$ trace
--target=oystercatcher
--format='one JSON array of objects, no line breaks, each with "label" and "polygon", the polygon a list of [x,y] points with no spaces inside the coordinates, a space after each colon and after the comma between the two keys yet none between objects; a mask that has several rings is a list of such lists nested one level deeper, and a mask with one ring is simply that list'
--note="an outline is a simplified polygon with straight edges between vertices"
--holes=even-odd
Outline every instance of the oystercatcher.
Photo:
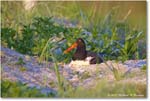
[{"label": "oystercatcher", "polygon": [[64,51],[65,54],[69,52],[73,49],[76,48],[76,50],[74,54],[73,55],[72,59],[73,61],[77,61],[80,60],[78,61],[82,60],[87,63],[89,64],[93,64],[102,63],[103,61],[103,59],[99,54],[92,52],[86,50],[86,46],[84,40],[82,38],[78,38],[75,43],[70,46],[69,48]]}]

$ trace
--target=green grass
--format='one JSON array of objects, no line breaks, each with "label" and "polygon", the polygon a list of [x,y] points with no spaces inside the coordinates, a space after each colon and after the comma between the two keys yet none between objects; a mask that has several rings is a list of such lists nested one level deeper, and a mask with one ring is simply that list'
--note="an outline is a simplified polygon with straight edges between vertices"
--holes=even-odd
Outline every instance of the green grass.
[{"label": "green grass", "polygon": [[[141,2],[62,2],[58,1],[50,2],[38,2],[33,9],[31,9],[28,11],[27,12],[24,8],[23,2],[16,2],[2,1],[2,23],[3,21],[2,27],[4,24],[5,28],[7,25],[7,27],[11,25],[13,27],[17,22],[17,24],[22,23],[27,23],[31,22],[33,17],[38,16],[54,16],[60,18],[67,18],[67,19],[72,21],[73,22],[80,22],[82,25],[83,23],[87,24],[90,22],[97,24],[103,20],[103,19],[113,7],[117,8],[117,14],[115,18],[118,20],[125,20],[123,19],[129,20],[130,23],[135,26],[139,26],[139,28],[146,28],[146,3],[145,1]],[[143,20],[138,20],[141,19]],[[130,10],[130,14],[129,12]]]},{"label": "green grass", "polygon": [[95,86],[91,88],[87,88],[79,87],[75,90],[74,91],[72,94],[68,95],[68,98],[130,98],[128,97],[135,98],[142,98],[146,97],[146,85],[139,84],[127,83],[123,84],[125,83],[114,82],[113,84],[108,82],[104,80],[99,81],[101,82],[98,81]]},{"label": "green grass", "polygon": [[31,88],[26,86],[25,84],[12,82],[8,81],[2,81],[2,91],[1,96],[5,98],[9,97],[13,97],[15,98],[20,97],[24,98],[29,97],[35,98],[36,97],[44,98],[42,97],[55,97],[57,96],[59,98],[144,98],[147,96],[146,91],[146,85],[144,84],[134,83],[129,82],[123,83],[125,82],[120,82],[114,81],[113,84],[105,80],[97,80],[97,81],[93,87],[89,88],[85,88],[80,86],[76,88],[73,88],[67,84],[63,92],[59,92],[58,96],[52,93],[51,93],[47,95],[43,94],[38,90],[35,88]]}]

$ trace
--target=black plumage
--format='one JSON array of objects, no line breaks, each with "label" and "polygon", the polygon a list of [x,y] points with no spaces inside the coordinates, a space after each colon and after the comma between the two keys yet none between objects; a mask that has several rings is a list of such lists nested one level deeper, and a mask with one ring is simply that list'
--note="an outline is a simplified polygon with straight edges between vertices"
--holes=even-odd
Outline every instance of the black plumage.
[{"label": "black plumage", "polygon": [[[84,60],[88,57],[92,57],[90,61],[89,60],[90,64],[102,63],[103,62],[103,58],[99,55],[96,53],[88,51],[86,51],[86,46],[84,40],[82,38],[78,38],[76,42],[75,41],[76,46],[75,44],[76,49],[75,53],[73,55],[72,59],[75,60]],[[70,50],[69,48],[69,52],[72,48],[74,48],[73,46]]]}]

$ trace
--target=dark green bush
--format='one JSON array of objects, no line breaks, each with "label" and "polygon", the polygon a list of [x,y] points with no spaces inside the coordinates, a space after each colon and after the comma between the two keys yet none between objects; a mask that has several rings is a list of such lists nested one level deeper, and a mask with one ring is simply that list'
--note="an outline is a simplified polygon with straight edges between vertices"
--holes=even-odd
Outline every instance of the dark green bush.
[{"label": "dark green bush", "polygon": [[2,39],[1,37],[2,43],[2,45],[10,48],[15,48],[16,50],[17,46],[16,43],[17,45],[17,35],[16,37],[17,33],[14,29],[10,28],[2,28],[1,33],[1,35]]},{"label": "dark green bush", "polygon": [[[65,25],[56,23],[52,17],[35,17],[31,23],[27,25],[23,25],[19,31],[16,31],[10,28],[2,28],[2,45],[7,45],[7,47],[12,48],[13,48],[19,52],[24,53],[22,54],[36,55],[40,56],[44,47],[46,46],[46,47],[50,49],[44,54],[47,54],[47,57],[51,57],[49,53],[49,50],[53,49],[53,53],[57,59],[58,61],[62,61],[66,62],[70,60],[72,52],[69,54],[63,54],[63,51],[73,43],[76,39],[80,37],[84,39],[86,43],[87,47],[87,50],[91,50],[95,52],[102,53],[107,61],[109,59],[122,60],[133,59],[146,58],[146,53],[142,52],[144,51],[141,45],[146,40],[145,38],[145,34],[141,31],[131,29],[127,22],[115,22],[114,20],[110,20],[114,18],[109,18],[109,22],[106,16],[106,18],[103,23],[100,24],[101,28],[97,26],[92,29],[86,29],[75,27],[66,27]],[[139,45],[140,40],[143,40],[143,42]],[[144,43],[143,47],[146,47],[146,43]],[[56,39],[62,40],[61,42],[57,42],[59,41]],[[47,41],[48,43],[47,47],[46,45]]]},{"label": "dark green bush", "polygon": [[3,44],[7,43],[7,45],[10,49],[12,47],[19,52],[24,53],[22,54],[36,55],[40,55],[42,50],[49,38],[53,37],[54,36],[58,36],[59,33],[64,33],[68,30],[62,26],[60,26],[55,23],[54,22],[51,17],[47,17],[41,18],[43,17],[36,17],[38,18],[34,18],[32,23],[27,25],[23,25],[23,26],[20,31],[21,31],[20,33],[10,28],[2,28],[2,44],[5,45]]}]

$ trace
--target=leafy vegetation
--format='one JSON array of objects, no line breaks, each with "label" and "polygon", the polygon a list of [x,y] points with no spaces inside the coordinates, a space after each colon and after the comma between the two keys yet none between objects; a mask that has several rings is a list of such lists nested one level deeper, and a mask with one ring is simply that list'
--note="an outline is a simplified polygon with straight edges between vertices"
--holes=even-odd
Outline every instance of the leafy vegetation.
[{"label": "leafy vegetation", "polygon": [[34,87],[32,89],[31,87],[27,87],[26,84],[23,84],[19,82],[2,81],[1,84],[1,96],[5,98],[7,97],[11,97],[15,98],[20,97],[24,98],[29,97],[34,97],[32,98],[39,97],[55,97],[56,95],[52,93],[46,94],[40,93],[42,92]]},{"label": "leafy vegetation", "polygon": [[25,63],[21,57],[20,56],[17,63],[16,61],[16,64],[21,65],[25,64]]},{"label": "leafy vegetation", "polygon": [[[2,36],[2,45],[12,48],[24,54],[35,55],[40,55],[47,41],[51,38],[50,42],[51,41],[56,38],[65,39],[67,40],[58,46],[59,48],[56,52],[55,50],[56,54],[57,60],[62,61],[68,61],[70,57],[66,56],[67,55],[62,55],[62,51],[72,43],[74,42],[76,38],[82,37],[85,40],[88,47],[86,49],[102,53],[105,57],[106,60],[111,59],[119,60],[136,59],[141,59],[146,58],[146,32],[144,27],[139,28],[129,25],[131,24],[128,19],[128,17],[130,18],[131,9],[129,9],[127,13],[123,13],[125,17],[120,20],[120,10],[119,6],[114,7],[102,16],[100,12],[97,11],[98,7],[98,3],[103,3],[101,2],[92,2],[91,9],[85,8],[89,10],[85,10],[81,5],[85,2],[72,2],[71,5],[66,1],[66,7],[63,6],[65,2],[55,2],[49,3],[39,2],[36,4],[36,8],[31,9],[29,12],[24,9],[20,9],[25,5],[21,2],[9,2],[5,1],[7,2],[3,2],[2,9],[2,30],[1,28]],[[69,18],[67,22],[63,17],[59,19],[57,16],[61,16],[63,15]],[[11,13],[13,10],[20,12],[24,16],[18,16],[21,14],[15,14],[15,12]],[[57,47],[57,40],[52,44]],[[72,28],[68,27],[69,23],[73,26]],[[13,5],[14,9],[10,9]],[[46,10],[47,13],[42,12]],[[59,12],[59,8],[62,8]],[[57,6],[54,4],[57,3]]]},{"label": "leafy vegetation", "polygon": [[[51,17],[38,17],[34,18],[32,23],[28,25],[24,25],[20,32],[18,32],[11,28],[2,28],[2,45],[6,45],[7,47],[12,48],[24,54],[35,55],[40,55],[48,40],[49,40],[50,44],[46,45],[50,48],[54,48],[54,53],[59,61],[63,61],[62,60],[66,61],[66,56],[63,55],[62,51],[70,45],[75,41],[75,39],[80,37],[84,39],[86,41],[87,49],[90,50],[101,53],[104,55],[106,60],[110,59],[121,60],[136,59],[145,58],[146,55],[142,55],[146,53],[138,54],[144,49],[139,49],[138,46],[139,46],[138,42],[143,39],[145,38],[145,37],[142,32],[142,31],[135,30],[131,30],[125,27],[129,25],[125,23],[119,24],[121,23],[116,23],[116,25],[114,25],[108,30],[107,26],[98,31],[92,30],[94,31],[88,32],[87,30],[79,28],[68,28],[62,25],[56,24]],[[57,39],[59,39],[59,43]]]},{"label": "leafy vegetation", "polygon": [[[38,55],[42,53],[41,52],[45,44],[48,40],[49,38],[59,34],[60,32],[64,33],[66,29],[61,26],[54,25],[54,21],[51,20],[51,18],[46,18],[48,17],[43,18],[39,17],[41,18],[34,18],[32,23],[28,25],[23,25],[19,32],[16,31],[11,28],[2,28],[2,42],[5,42],[9,44],[7,45],[10,49],[12,47],[16,50],[24,54],[34,55]],[[9,35],[9,39],[8,37]]]}]

